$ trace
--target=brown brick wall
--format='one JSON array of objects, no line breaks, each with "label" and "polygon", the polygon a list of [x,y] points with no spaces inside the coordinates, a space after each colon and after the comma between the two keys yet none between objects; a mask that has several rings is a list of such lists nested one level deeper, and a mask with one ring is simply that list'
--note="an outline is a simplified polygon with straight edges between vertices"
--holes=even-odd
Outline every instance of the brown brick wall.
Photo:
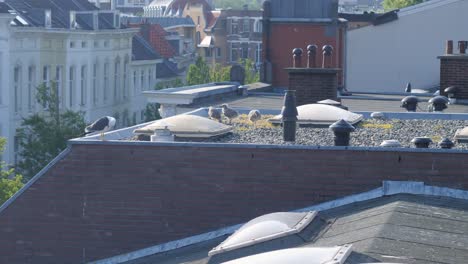
[{"label": "brown brick wall", "polygon": [[[324,25],[309,23],[288,23],[282,24],[272,23],[270,31],[270,52],[272,67],[272,85],[279,87],[287,87],[288,83],[288,74],[284,69],[292,66],[292,51],[295,47],[304,49],[303,62],[304,67],[307,63],[307,54],[306,47],[310,44],[316,44],[320,50],[317,55],[317,63],[322,62],[321,49],[323,45],[332,45],[334,48],[333,59],[333,63],[332,67],[344,69],[344,40],[345,30],[337,28],[336,33],[327,37],[326,30],[326,26]],[[338,83],[342,85],[342,74],[340,71]]]},{"label": "brown brick wall", "polygon": [[337,74],[339,70],[335,69],[301,69],[290,68],[287,69],[289,76],[289,89],[296,90],[296,101],[298,106],[301,105],[315,103],[322,100],[328,99],[337,100]]},{"label": "brown brick wall", "polygon": [[209,147],[202,145],[190,146],[112,145],[74,145],[70,153],[20,196],[15,202],[0,213],[0,263],[79,263],[111,256],[235,224],[240,223],[269,212],[297,209],[336,198],[369,190],[381,186],[383,180],[407,180],[422,181],[431,185],[468,189],[468,153],[381,152],[373,151],[277,148]]},{"label": "brown brick wall", "polygon": [[468,99],[468,55],[456,55],[452,56],[441,56],[440,58],[441,62],[440,67],[440,89],[441,94],[445,94],[444,91],[447,87],[451,86],[455,86],[458,88],[458,92],[455,97],[458,99]]}]

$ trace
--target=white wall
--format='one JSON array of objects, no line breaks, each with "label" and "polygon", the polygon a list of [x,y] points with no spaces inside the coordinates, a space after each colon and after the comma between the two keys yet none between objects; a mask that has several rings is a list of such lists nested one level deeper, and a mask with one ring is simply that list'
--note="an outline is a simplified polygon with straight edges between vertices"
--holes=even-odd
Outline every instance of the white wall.
[{"label": "white wall", "polygon": [[439,61],[436,57],[445,53],[445,46],[446,40],[454,40],[455,44],[454,50],[456,50],[458,40],[468,40],[468,0],[434,0],[418,6],[401,10],[399,14],[399,19],[379,26],[370,26],[354,30],[348,32],[347,41],[346,72],[346,86],[348,90],[355,91],[390,92],[403,92],[407,82],[411,82],[413,88],[431,88],[439,85]]},{"label": "white wall", "polygon": [[[0,137],[10,138],[10,130],[8,129],[10,125],[9,110],[9,94],[10,90],[8,89],[9,85],[9,43],[10,33],[9,24],[12,18],[8,15],[0,14]],[[5,154],[0,155],[0,160],[9,161],[8,157],[8,153],[12,151],[13,145],[11,141],[7,141],[6,149],[5,150]]]}]

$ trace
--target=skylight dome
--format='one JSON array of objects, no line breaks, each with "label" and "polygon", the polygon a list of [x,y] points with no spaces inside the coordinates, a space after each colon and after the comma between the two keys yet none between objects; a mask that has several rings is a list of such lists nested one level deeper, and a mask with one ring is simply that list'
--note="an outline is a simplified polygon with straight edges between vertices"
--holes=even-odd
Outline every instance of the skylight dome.
[{"label": "skylight dome", "polygon": [[304,228],[312,222],[317,213],[315,212],[308,212],[306,213],[274,213],[265,215],[252,220],[243,226],[221,244],[209,252],[209,257],[220,253],[245,247],[282,237],[301,232]]},{"label": "skylight dome", "polygon": [[169,129],[176,137],[195,138],[207,138],[222,135],[232,131],[232,127],[220,123],[203,117],[192,115],[179,115],[175,116],[156,121],[144,127],[136,129],[133,133],[138,134],[154,135],[155,130],[165,128]]},{"label": "skylight dome", "polygon": [[[298,113],[298,124],[324,125],[330,125],[342,119],[353,125],[357,123],[363,119],[362,115],[350,112],[341,108],[329,105],[323,104],[308,104],[297,107]],[[278,115],[269,120],[270,122],[275,123],[281,123],[281,115]]]},{"label": "skylight dome", "polygon": [[297,248],[288,249],[273,251],[246,257],[222,263],[223,264],[288,264],[292,263],[297,264],[344,264],[352,250],[350,245],[344,245],[346,246],[328,247],[319,247],[315,248],[311,247]]}]

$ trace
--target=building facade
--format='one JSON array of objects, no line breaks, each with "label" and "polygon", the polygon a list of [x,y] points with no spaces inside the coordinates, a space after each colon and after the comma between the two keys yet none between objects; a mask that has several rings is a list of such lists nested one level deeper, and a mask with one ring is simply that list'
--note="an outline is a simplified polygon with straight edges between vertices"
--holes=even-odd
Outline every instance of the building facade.
[{"label": "building facade", "polygon": [[[305,0],[266,0],[264,4],[263,33],[263,48],[262,46],[264,66],[261,73],[263,81],[278,87],[287,87],[288,83],[288,75],[284,69],[292,66],[292,50],[295,48],[301,48],[306,52],[306,47],[311,44],[317,45],[320,50],[317,54],[321,57],[321,48],[325,45],[332,45],[334,49],[332,63],[332,67],[344,69],[345,35],[346,37],[346,22],[338,18],[338,0]],[[340,71],[338,80],[339,84],[343,85],[342,74]]]},{"label": "building facade", "polygon": [[213,11],[214,20],[206,31],[208,34],[197,47],[203,48],[203,55],[207,61],[213,64],[217,63],[224,64],[234,64],[243,59],[250,59],[260,66],[262,61],[261,52],[262,54],[262,11],[254,10],[249,10],[246,8],[243,10],[225,10]]},{"label": "building facade", "polygon": [[[2,68],[2,94],[0,135],[8,140],[3,160],[9,163],[17,163],[19,149],[15,138],[16,130],[21,124],[22,120],[32,114],[47,111],[36,102],[36,90],[39,85],[45,85],[50,89],[54,88],[58,91],[60,108],[84,112],[85,120],[91,122],[104,115],[116,116],[118,126],[126,126],[143,120],[142,112],[145,108],[145,99],[140,92],[151,88],[156,82],[156,65],[159,58],[155,57],[138,64],[132,49],[134,36],[138,30],[121,28],[118,12],[99,10],[87,2],[75,1],[61,1],[60,10],[67,10],[67,16],[59,16],[59,11],[48,1],[50,9],[36,7],[27,0],[12,0],[7,2],[11,11],[2,15],[2,35],[0,56]],[[130,81],[135,72],[141,77],[136,82]],[[74,4],[79,2],[80,6]]]}]

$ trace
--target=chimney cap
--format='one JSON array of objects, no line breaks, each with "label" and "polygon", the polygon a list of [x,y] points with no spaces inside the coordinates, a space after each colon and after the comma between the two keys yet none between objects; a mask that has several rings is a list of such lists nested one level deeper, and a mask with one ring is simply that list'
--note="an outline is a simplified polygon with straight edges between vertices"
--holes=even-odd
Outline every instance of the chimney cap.
[{"label": "chimney cap", "polygon": [[301,56],[303,52],[304,51],[300,48],[294,48],[292,52],[294,55]]},{"label": "chimney cap", "polygon": [[441,95],[434,97],[429,100],[428,102],[432,104],[445,104],[449,103],[449,99],[447,97],[443,96],[439,96]]},{"label": "chimney cap", "polygon": [[452,146],[456,145],[448,138],[445,138],[441,140],[438,144],[441,148],[446,149],[450,149],[454,147]]},{"label": "chimney cap", "polygon": [[350,123],[343,119],[342,119],[338,121],[329,126],[329,129],[334,132],[342,133],[343,132],[348,133],[353,132],[355,131],[355,127],[350,124]]},{"label": "chimney cap", "polygon": [[444,91],[446,93],[451,93],[453,94],[457,92],[458,90],[459,89],[455,86],[449,86],[451,87],[447,87]]},{"label": "chimney cap", "polygon": [[318,46],[314,44],[309,45],[307,46],[307,50],[310,52],[316,52],[318,50]]}]

